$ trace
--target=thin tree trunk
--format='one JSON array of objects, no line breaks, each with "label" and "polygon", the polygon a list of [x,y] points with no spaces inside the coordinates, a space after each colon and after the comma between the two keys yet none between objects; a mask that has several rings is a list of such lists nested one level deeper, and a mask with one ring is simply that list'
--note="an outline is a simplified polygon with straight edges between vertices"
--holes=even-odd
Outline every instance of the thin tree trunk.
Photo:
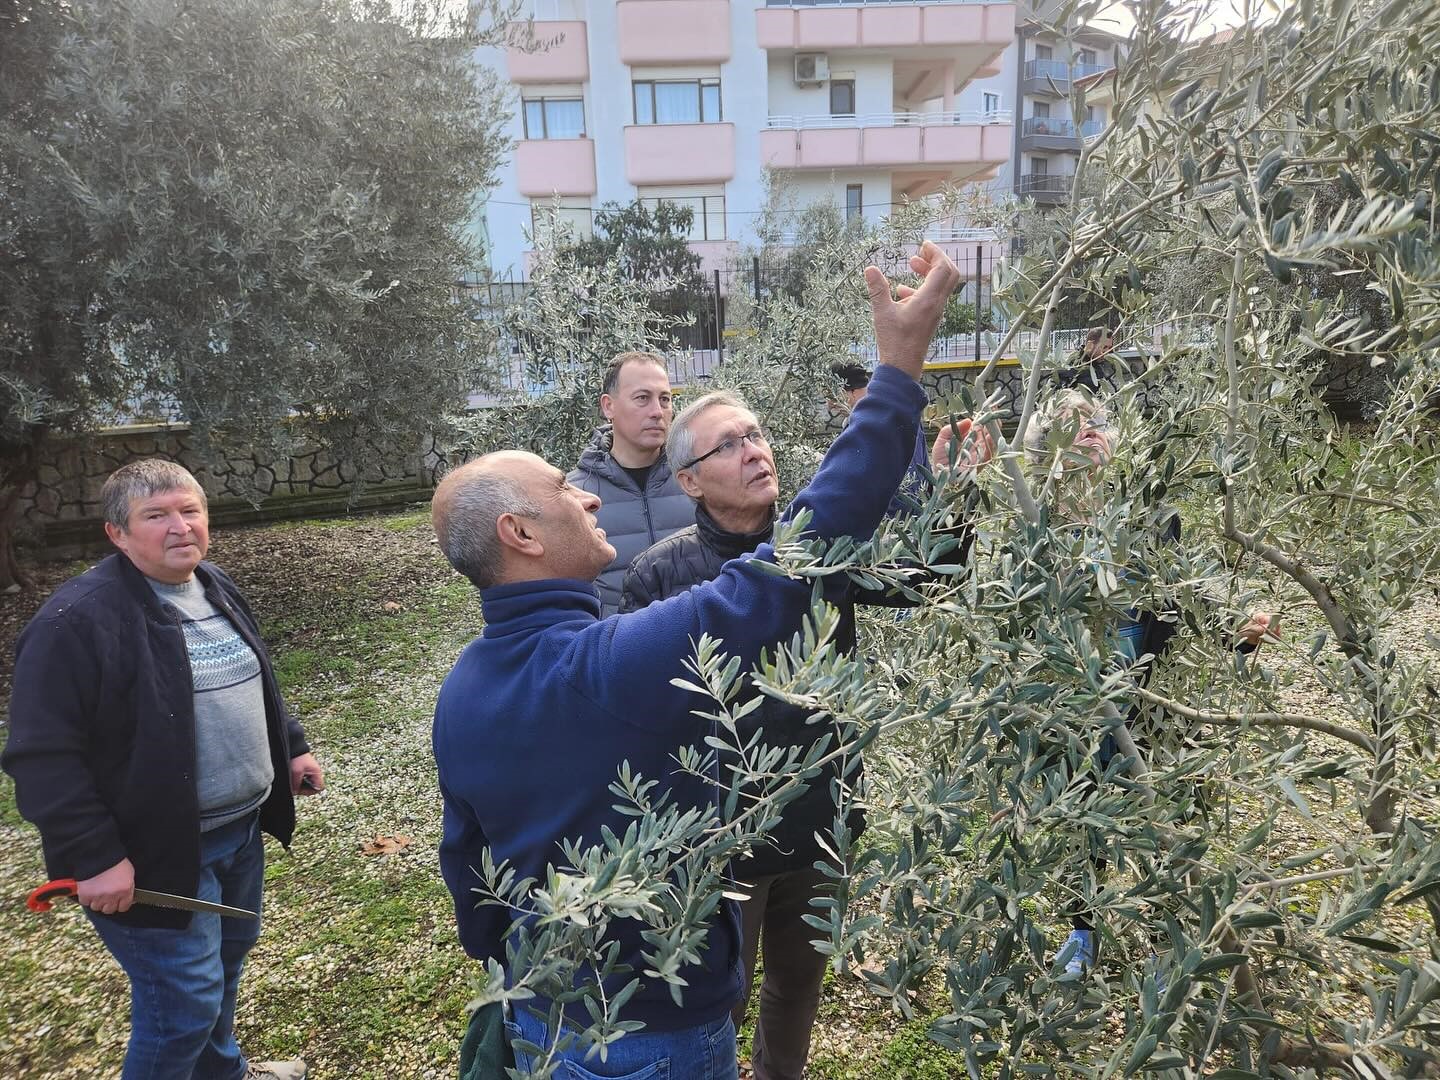
[{"label": "thin tree trunk", "polygon": [[27,432],[23,440],[6,445],[0,463],[0,593],[13,592],[33,586],[33,581],[22,569],[15,554],[14,535],[20,509],[20,491],[38,476],[38,450],[45,436],[45,429],[37,425]]}]

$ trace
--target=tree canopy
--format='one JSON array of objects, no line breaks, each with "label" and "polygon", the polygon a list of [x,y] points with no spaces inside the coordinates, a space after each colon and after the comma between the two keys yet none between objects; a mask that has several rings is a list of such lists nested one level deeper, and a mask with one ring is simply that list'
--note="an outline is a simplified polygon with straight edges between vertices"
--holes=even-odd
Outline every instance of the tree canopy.
[{"label": "tree canopy", "polygon": [[[449,5],[313,0],[99,0],[77,5],[51,0],[11,0],[0,13],[0,498],[8,506],[26,476],[37,440],[54,431],[85,431],[115,416],[167,416],[187,422],[204,438],[280,448],[293,436],[316,434],[345,458],[359,453],[366,435],[418,436],[458,409],[484,363],[484,340],[471,310],[454,296],[453,283],[477,259],[462,234],[476,192],[490,185],[506,150],[503,98],[495,77],[472,64],[473,49],[496,34],[511,5],[497,0],[456,16]],[[6,543],[0,550],[0,585],[15,574]]]}]

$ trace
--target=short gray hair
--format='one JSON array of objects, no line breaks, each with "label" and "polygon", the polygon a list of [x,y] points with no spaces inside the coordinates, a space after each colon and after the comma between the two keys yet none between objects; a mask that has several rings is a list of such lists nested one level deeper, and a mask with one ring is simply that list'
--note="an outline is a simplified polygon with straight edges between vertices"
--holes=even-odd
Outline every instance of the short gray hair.
[{"label": "short gray hair", "polygon": [[1082,413],[1088,417],[1105,417],[1106,411],[1104,406],[1080,390],[1069,388],[1059,392],[1033,414],[1023,434],[1023,443],[1027,452],[1036,453],[1043,451],[1052,431],[1060,420],[1076,413]]},{"label": "short gray hair", "polygon": [[[433,521],[439,545],[452,567],[481,589],[497,584],[501,568],[503,549],[497,533],[498,519],[506,513],[534,518],[540,516],[542,508],[516,480],[499,472],[476,469],[450,474],[437,490]],[[453,492],[444,491],[448,480]]]},{"label": "short gray hair", "polygon": [[695,458],[693,423],[702,414],[716,407],[725,406],[751,411],[746,401],[737,393],[722,390],[707,393],[685,407],[672,421],[666,444],[666,458],[672,470],[679,471]]},{"label": "short gray hair", "polygon": [[203,487],[185,467],[173,461],[157,458],[149,458],[130,462],[118,469],[106,479],[101,492],[101,506],[104,520],[121,531],[127,530],[132,504],[137,500],[176,490],[189,489],[195,492],[208,512],[208,502]]}]

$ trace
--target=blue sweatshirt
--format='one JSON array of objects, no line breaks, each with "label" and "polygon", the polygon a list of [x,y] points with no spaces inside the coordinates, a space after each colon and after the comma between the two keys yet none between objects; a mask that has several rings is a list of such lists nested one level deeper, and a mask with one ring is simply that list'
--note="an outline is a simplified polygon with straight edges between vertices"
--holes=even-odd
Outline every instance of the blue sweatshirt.
[{"label": "blue sweatshirt", "polygon": [[[558,579],[505,584],[481,591],[485,631],[462,652],[439,694],[432,739],[445,811],[440,867],[454,899],[461,944],[473,958],[505,960],[504,938],[513,914],[495,906],[477,906],[473,894],[483,849],[512,864],[518,876],[545,880],[547,865],[563,865],[562,839],[597,844],[604,826],[621,836],[634,819],[617,813],[609,786],[626,760],[635,773],[668,787],[679,805],[707,805],[716,797],[714,785],[677,772],[673,758],[680,746],[699,744],[711,726],[692,714],[705,700],[672,686],[702,633],[718,638],[747,671],[766,649],[795,633],[810,610],[811,586],[753,567],[752,560],[773,560],[773,548],[768,544],[728,564],[714,580],[639,611],[600,620],[597,590],[591,582]],[[811,510],[810,534],[821,539],[872,535],[913,455],[924,393],[914,379],[882,365],[848,426],[829,450],[817,474],[786,511]],[[659,1032],[706,1024],[728,1013],[742,994],[738,908],[727,900],[710,928],[700,965],[684,968],[683,1008],[676,1006],[664,981],[646,979],[621,1013]],[[624,963],[643,973],[641,923],[625,919],[612,930]]]}]

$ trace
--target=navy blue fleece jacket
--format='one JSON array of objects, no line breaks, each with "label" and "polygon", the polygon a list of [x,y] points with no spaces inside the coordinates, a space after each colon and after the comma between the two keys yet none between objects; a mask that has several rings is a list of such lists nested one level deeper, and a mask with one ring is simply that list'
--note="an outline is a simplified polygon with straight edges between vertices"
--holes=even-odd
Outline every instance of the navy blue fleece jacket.
[{"label": "navy blue fleece jacket", "polygon": [[[612,809],[618,799],[608,790],[623,761],[636,773],[669,787],[681,805],[703,804],[714,798],[713,785],[674,772],[677,747],[701,743],[711,723],[692,716],[702,699],[671,685],[703,633],[723,640],[725,649],[748,669],[762,652],[798,630],[810,609],[811,586],[755,567],[752,561],[774,559],[768,543],[749,556],[729,562],[714,580],[640,611],[601,619],[593,583],[556,579],[509,584],[482,590],[485,631],[463,651],[440,691],[432,738],[445,810],[440,866],[455,903],[461,942],[471,957],[504,959],[504,939],[513,915],[497,907],[475,905],[476,868],[487,845],[496,862],[508,859],[519,875],[545,879],[547,865],[562,865],[561,840],[597,843],[604,825],[621,835],[633,820]],[[924,395],[917,383],[898,370],[881,366],[849,425],[830,448],[817,474],[786,511],[811,510],[810,534],[822,539],[873,534],[912,458]],[[623,1010],[623,1019],[642,1021],[650,1030],[673,1030],[708,1023],[726,1014],[741,996],[740,937],[736,905],[728,900],[710,928],[700,967],[686,967],[682,1009],[673,1003],[667,984],[647,979]],[[627,920],[615,933],[624,962],[643,972],[641,924]]]}]

